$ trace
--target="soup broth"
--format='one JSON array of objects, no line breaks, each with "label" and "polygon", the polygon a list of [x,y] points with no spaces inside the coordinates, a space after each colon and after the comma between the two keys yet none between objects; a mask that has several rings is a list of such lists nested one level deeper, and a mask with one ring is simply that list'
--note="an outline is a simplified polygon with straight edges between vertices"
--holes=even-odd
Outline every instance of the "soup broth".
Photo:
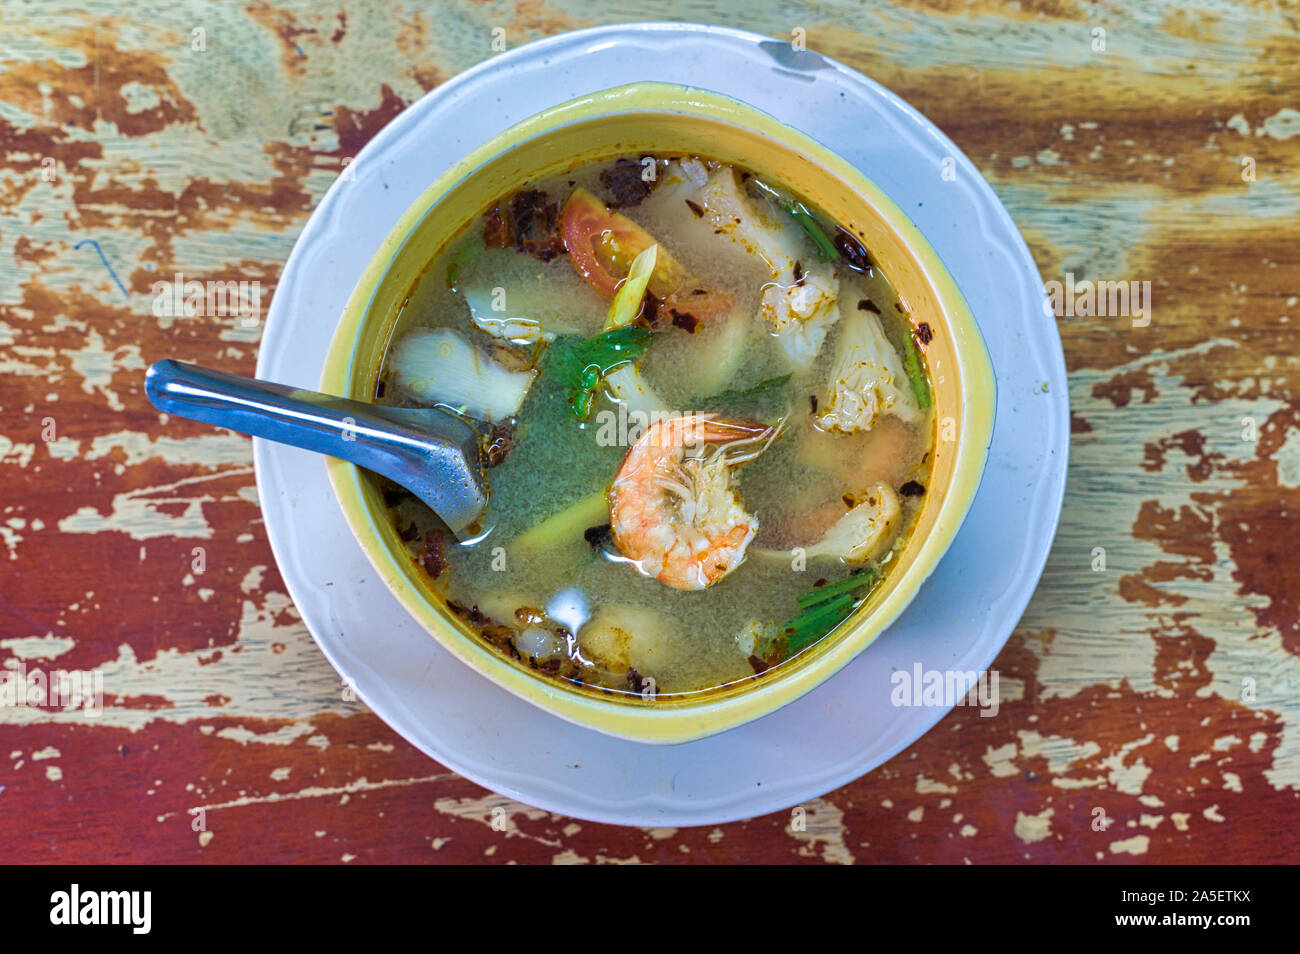
[{"label": "soup broth", "polygon": [[433,588],[482,638],[539,677],[650,701],[717,689],[780,666],[835,630],[889,573],[925,498],[936,426],[923,350],[931,331],[911,319],[857,237],[759,175],[699,156],[636,156],[584,166],[503,197],[433,258],[396,319],[375,398],[386,405],[440,406],[481,428],[491,502],[476,534],[459,543],[418,499],[386,481],[383,495],[391,520]]}]

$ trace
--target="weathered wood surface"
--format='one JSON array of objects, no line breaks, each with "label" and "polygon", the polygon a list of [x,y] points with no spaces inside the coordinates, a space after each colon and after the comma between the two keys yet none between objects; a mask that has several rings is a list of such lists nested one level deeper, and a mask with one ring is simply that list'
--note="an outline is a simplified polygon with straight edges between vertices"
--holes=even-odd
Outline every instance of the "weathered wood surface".
[{"label": "weathered wood surface", "polygon": [[[1292,324],[1300,321],[1300,22],[1296,5],[1199,0],[1096,5],[1049,0],[1016,3],[612,4],[602,17],[587,2],[210,4],[205,2],[0,2],[0,487],[0,664],[102,672],[107,706],[99,718],[27,707],[0,707],[0,860],[268,861],[1257,861],[1300,860],[1300,571],[1294,554],[1300,499],[1300,372]],[[573,27],[654,17],[726,23],[786,38],[801,27],[810,46],[864,70],[931,116],[984,171],[1026,235],[1045,279],[1150,281],[1153,305],[1149,326],[1123,318],[1062,319],[1075,422],[1068,494],[1055,549],[1036,597],[999,660],[1005,703],[992,720],[962,708],[881,770],[806,806],[806,832],[785,813],[706,830],[636,830],[581,823],[502,800],[439,768],[338,692],[338,680],[295,614],[264,538],[246,439],[174,419],[163,425],[141,393],[146,364],[175,354],[245,374],[253,370],[258,335],[221,321],[155,318],[149,289],[158,276],[260,281],[269,293],[297,232],[345,159],[420,93],[489,55],[495,26],[511,46]],[[490,826],[496,806],[508,812],[508,832]]]}]

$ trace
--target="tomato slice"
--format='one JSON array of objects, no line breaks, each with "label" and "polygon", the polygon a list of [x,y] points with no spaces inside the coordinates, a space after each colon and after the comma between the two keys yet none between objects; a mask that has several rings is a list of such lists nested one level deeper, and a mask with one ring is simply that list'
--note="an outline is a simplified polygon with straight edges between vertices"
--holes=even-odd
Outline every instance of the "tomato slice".
[{"label": "tomato slice", "polygon": [[[596,196],[582,188],[577,188],[565,204],[562,215],[562,228],[566,248],[575,267],[587,282],[603,294],[612,297],[628,273],[635,256],[657,242],[651,235],[626,216],[609,210]],[[703,318],[734,307],[735,297],[726,292],[716,293],[699,289],[686,269],[660,245],[655,268],[648,285],[649,292],[674,307]]]}]

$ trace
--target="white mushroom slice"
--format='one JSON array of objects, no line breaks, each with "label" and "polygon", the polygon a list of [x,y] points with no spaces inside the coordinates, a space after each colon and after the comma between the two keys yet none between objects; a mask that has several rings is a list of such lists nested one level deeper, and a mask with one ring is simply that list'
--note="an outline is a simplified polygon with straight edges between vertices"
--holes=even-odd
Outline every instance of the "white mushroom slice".
[{"label": "white mushroom slice", "polygon": [[768,265],[771,281],[764,287],[761,298],[761,312],[793,367],[807,369],[815,360],[830,327],[840,315],[835,308],[839,292],[839,281],[831,264],[817,261],[804,253],[802,233],[794,221],[784,221],[748,198],[743,192],[732,167],[725,166],[714,171],[700,193],[705,218],[714,229],[763,259]]},{"label": "white mushroom slice", "polygon": [[664,620],[655,612],[647,608],[630,605],[609,605],[601,607],[579,630],[577,637],[583,655],[612,672],[621,672],[635,668],[642,676],[653,675],[673,657],[663,635],[667,630]]},{"label": "white mushroom slice", "polygon": [[475,326],[496,338],[513,343],[524,344],[534,344],[540,341],[550,342],[556,334],[545,330],[540,322],[532,318],[492,309],[493,293],[484,289],[466,289],[465,298],[470,309],[471,319]]},{"label": "white mushroom slice", "polygon": [[401,337],[390,352],[389,363],[396,386],[417,401],[460,409],[469,416],[494,423],[517,414],[536,375],[536,370],[517,371],[509,370],[478,350],[459,334],[449,330],[414,329]]},{"label": "white mushroom slice", "polygon": [[920,414],[901,359],[886,336],[878,316],[859,310],[846,299],[840,306],[842,314],[839,341],[828,390],[816,422],[822,428],[849,433],[870,430],[881,414],[892,414],[905,422],[914,422]]},{"label": "white mushroom slice", "polygon": [[853,507],[828,530],[820,541],[805,552],[807,556],[835,556],[851,563],[861,563],[880,556],[887,551],[899,529],[901,512],[897,495],[887,484],[877,483],[868,493],[865,499]]}]

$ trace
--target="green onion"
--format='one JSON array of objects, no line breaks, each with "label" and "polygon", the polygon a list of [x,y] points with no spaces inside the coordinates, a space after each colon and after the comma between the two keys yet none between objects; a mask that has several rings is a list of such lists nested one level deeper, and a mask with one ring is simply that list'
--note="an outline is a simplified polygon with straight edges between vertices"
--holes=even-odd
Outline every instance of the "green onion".
[{"label": "green onion", "polygon": [[791,655],[822,638],[844,619],[856,602],[850,594],[845,593],[810,608],[792,618],[781,631],[786,637],[787,655]]},{"label": "green onion", "polygon": [[[835,582],[815,588],[797,597],[797,602],[802,610],[777,631],[762,658],[769,659],[775,654],[787,658],[824,637],[848,616],[858,601],[852,592],[877,582],[877,573],[869,568],[865,568]],[[779,651],[783,641],[784,652]]]},{"label": "green onion", "polygon": [[841,253],[814,216],[805,205],[786,193],[752,177],[747,182],[772,202],[789,214],[811,240],[821,261],[826,262],[833,261],[841,257]]},{"label": "green onion", "polygon": [[840,252],[823,230],[815,218],[803,204],[796,201],[786,209],[811,240],[821,261],[826,262],[834,261],[840,257]]},{"label": "green onion", "polygon": [[585,420],[589,416],[594,393],[594,389],[580,389],[574,396],[572,404],[575,416],[581,420]]},{"label": "green onion", "polygon": [[909,325],[909,331],[905,337],[904,356],[904,365],[919,407],[925,409],[931,406],[931,395],[923,361],[911,334]]},{"label": "green onion", "polygon": [[869,568],[851,574],[838,581],[820,587],[816,587],[797,597],[797,604],[805,610],[838,596],[842,594],[848,594],[855,590],[873,583],[876,578],[875,572]]}]

